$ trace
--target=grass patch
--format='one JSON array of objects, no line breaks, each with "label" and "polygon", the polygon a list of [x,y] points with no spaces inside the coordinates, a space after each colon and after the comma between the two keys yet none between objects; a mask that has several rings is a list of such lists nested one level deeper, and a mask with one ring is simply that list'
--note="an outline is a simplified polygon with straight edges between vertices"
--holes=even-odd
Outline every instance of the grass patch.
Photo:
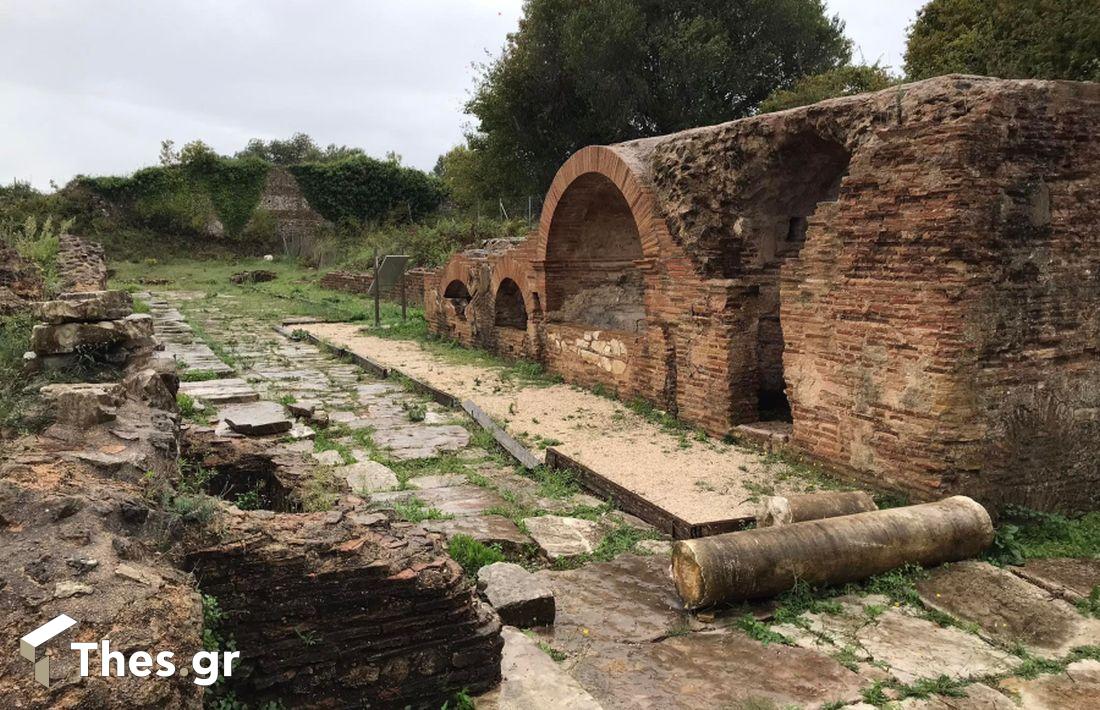
[{"label": "grass patch", "polygon": [[613,559],[621,554],[632,551],[634,547],[641,539],[659,539],[659,534],[651,531],[641,530],[625,523],[619,523],[615,528],[605,535],[592,553],[568,558],[560,558],[554,562],[555,569],[573,569],[592,562],[605,562]]},{"label": "grass patch", "polygon": [[793,588],[781,595],[778,599],[778,606],[774,614],[775,622],[780,623],[788,623],[798,625],[803,625],[802,615],[807,613],[826,614],[839,614],[842,610],[839,603],[826,597],[826,593],[814,588],[802,580],[798,580]]},{"label": "grass patch", "polygon": [[452,537],[448,544],[448,551],[451,557],[463,568],[467,575],[474,577],[482,567],[506,560],[505,556],[499,547],[486,545],[467,535],[458,534]]},{"label": "grass patch", "polygon": [[446,514],[434,507],[429,507],[419,498],[413,496],[404,501],[394,502],[393,509],[398,517],[409,522],[417,523],[429,520],[444,520],[453,519],[452,515]]},{"label": "grass patch", "polygon": [[737,627],[743,631],[750,637],[766,645],[773,643],[788,645],[793,645],[790,639],[783,635],[771,629],[769,625],[757,619],[750,614],[745,614],[737,619],[736,623]]},{"label": "grass patch", "polygon": [[1094,586],[1088,598],[1081,600],[1077,603],[1077,607],[1082,614],[1100,619],[1100,586]]},{"label": "grass patch", "polygon": [[179,373],[180,382],[198,382],[216,380],[222,376],[212,371],[204,370],[185,370]]},{"label": "grass patch", "polygon": [[1100,557],[1100,511],[1091,512],[1075,518],[1053,513],[1046,513],[1016,506],[1009,506],[1005,511],[989,556],[992,561],[1002,564],[1021,564],[1028,559],[1056,557]]},{"label": "grass patch", "polygon": [[327,451],[336,451],[340,456],[344,465],[348,465],[356,462],[349,447],[336,439],[341,435],[340,427],[331,426],[326,429],[320,429],[316,431],[314,441],[314,452],[319,453]]}]

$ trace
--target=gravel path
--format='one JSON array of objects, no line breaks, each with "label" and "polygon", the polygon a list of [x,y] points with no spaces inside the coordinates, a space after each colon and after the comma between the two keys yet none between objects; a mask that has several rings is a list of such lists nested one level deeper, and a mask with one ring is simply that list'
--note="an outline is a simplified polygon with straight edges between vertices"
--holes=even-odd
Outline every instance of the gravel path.
[{"label": "gravel path", "polygon": [[502,368],[449,362],[411,341],[384,339],[362,334],[360,327],[352,324],[312,324],[300,327],[325,341],[395,368],[456,396],[472,399],[514,435],[536,445],[547,440],[569,456],[692,524],[753,516],[759,495],[802,491],[807,487],[785,464],[769,461],[761,453],[711,440],[697,441],[691,432],[681,435],[664,429],[613,400],[569,385],[525,386],[501,377]]}]

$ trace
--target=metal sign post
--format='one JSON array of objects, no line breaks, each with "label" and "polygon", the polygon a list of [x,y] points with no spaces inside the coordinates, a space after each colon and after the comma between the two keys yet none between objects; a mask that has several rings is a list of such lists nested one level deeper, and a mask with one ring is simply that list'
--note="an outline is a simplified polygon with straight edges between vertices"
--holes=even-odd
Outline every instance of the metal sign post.
[{"label": "metal sign post", "polygon": [[374,257],[374,277],[371,288],[374,290],[374,301],[375,323],[376,328],[380,328],[380,288],[378,288],[379,272],[379,259],[376,251]]},{"label": "metal sign post", "polygon": [[376,253],[375,258],[375,277],[368,292],[375,298],[375,312],[376,326],[380,324],[380,294],[383,289],[387,290],[391,289],[396,285],[400,285],[401,293],[402,319],[406,318],[405,270],[409,259],[407,255],[385,255],[380,263]]}]

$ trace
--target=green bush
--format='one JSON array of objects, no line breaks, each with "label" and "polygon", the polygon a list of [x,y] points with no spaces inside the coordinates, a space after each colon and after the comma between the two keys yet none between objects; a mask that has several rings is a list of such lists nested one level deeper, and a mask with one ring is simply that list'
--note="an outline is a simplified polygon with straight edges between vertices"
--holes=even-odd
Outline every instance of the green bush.
[{"label": "green bush", "polygon": [[382,161],[364,156],[352,156],[340,160],[324,163],[307,163],[290,167],[310,205],[324,217],[337,224],[347,222],[362,223],[396,219],[414,221],[436,211],[442,204],[446,196],[446,190],[439,179],[422,171],[402,166],[394,161]]},{"label": "green bush", "polygon": [[437,266],[443,264],[454,252],[476,245],[487,239],[521,237],[530,229],[523,220],[506,221],[465,219],[452,217],[442,217],[431,221],[417,224],[392,225],[362,229],[353,241],[345,236],[342,241],[354,244],[340,261],[341,267],[353,270],[367,270],[373,267],[373,257],[376,250],[379,254],[396,253],[409,254],[412,264],[420,266]]},{"label": "green bush", "polygon": [[121,211],[123,220],[131,227],[151,229],[172,234],[203,234],[214,216],[222,223],[227,236],[235,238],[242,236],[259,200],[270,165],[256,158],[224,158],[211,153],[199,153],[188,162],[175,165],[144,168],[127,177],[77,177],[65,190],[75,193],[84,189],[105,200]]}]

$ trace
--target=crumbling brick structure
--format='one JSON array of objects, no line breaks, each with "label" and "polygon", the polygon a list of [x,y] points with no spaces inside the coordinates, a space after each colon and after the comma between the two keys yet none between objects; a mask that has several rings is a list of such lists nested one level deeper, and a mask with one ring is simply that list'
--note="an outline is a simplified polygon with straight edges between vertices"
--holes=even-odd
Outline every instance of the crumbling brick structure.
[{"label": "crumbling brick structure", "polygon": [[[584,149],[565,162],[550,189],[537,233],[513,248],[461,253],[425,282],[425,308],[433,331],[470,344],[540,361],[572,382],[614,389],[624,398],[643,397],[719,436],[760,420],[789,421],[791,445],[848,474],[925,499],[962,491],[993,505],[1011,502],[1046,508],[1086,508],[1100,503],[1100,188],[1100,84],[950,76],[656,138]],[[526,319],[514,314],[521,298]]]}]

